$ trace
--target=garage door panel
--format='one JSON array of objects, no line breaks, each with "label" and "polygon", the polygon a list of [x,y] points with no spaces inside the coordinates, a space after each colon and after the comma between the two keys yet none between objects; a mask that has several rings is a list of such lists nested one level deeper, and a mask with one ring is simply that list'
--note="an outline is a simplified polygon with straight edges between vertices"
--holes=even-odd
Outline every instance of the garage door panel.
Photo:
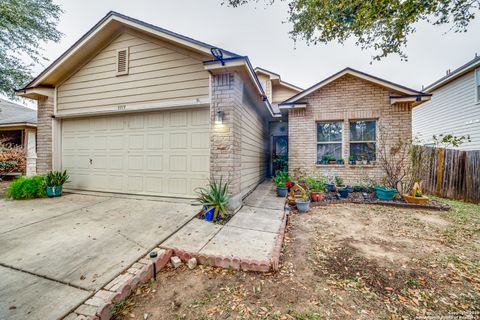
[{"label": "garage door panel", "polygon": [[70,172],[71,178],[70,187],[87,190],[167,196],[194,196],[194,188],[206,185],[209,174],[209,108],[192,110],[171,111],[78,119],[64,120],[62,124],[62,166]]}]

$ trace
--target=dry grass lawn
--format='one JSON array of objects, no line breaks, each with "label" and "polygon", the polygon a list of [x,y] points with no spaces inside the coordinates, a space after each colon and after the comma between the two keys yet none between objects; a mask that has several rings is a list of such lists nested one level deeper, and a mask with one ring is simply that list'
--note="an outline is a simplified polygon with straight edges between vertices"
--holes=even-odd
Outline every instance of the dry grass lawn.
[{"label": "dry grass lawn", "polygon": [[425,315],[446,315],[456,313],[470,319],[480,318],[480,206],[453,201],[448,201],[454,208],[447,212],[427,211],[368,205],[335,205],[313,209],[309,214],[294,214],[288,227],[280,272],[273,274],[248,273],[204,267],[200,267],[192,271],[182,267],[176,270],[169,267],[159,273],[156,281],[142,286],[127,300],[116,305],[116,319],[407,319],[412,319]]}]

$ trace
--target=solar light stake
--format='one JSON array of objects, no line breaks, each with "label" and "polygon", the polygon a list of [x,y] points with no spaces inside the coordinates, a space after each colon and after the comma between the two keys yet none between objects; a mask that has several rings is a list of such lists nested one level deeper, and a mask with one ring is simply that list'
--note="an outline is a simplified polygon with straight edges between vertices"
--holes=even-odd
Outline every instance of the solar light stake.
[{"label": "solar light stake", "polygon": [[153,268],[153,277],[156,282],[156,268],[155,259],[156,259],[158,255],[156,251],[152,251],[150,254],[150,259],[152,260]]}]

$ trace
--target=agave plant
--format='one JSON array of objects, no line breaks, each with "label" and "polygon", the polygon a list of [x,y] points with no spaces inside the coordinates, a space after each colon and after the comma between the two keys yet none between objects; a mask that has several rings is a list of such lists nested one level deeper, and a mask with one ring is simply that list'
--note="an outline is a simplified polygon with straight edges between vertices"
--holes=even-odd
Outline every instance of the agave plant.
[{"label": "agave plant", "polygon": [[44,179],[45,181],[46,186],[49,187],[61,186],[68,181],[69,177],[66,170],[62,172],[60,171],[51,171],[47,173]]},{"label": "agave plant", "polygon": [[227,206],[229,202],[230,198],[228,194],[229,192],[229,183],[221,178],[219,180],[213,179],[209,180],[209,183],[207,187],[201,187],[194,189],[197,194],[197,199],[198,203],[206,207],[214,207],[214,212],[213,221],[217,221],[216,220],[218,216],[224,218],[228,210]]}]

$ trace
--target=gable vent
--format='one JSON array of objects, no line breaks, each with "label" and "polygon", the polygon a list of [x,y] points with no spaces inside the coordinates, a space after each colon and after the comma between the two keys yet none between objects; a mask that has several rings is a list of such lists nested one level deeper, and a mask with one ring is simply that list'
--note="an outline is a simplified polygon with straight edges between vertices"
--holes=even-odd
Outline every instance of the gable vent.
[{"label": "gable vent", "polygon": [[121,49],[117,50],[117,57],[116,55],[117,61],[116,60],[117,70],[117,75],[124,75],[128,74],[129,70],[129,52],[128,48],[123,48],[125,49]]}]

